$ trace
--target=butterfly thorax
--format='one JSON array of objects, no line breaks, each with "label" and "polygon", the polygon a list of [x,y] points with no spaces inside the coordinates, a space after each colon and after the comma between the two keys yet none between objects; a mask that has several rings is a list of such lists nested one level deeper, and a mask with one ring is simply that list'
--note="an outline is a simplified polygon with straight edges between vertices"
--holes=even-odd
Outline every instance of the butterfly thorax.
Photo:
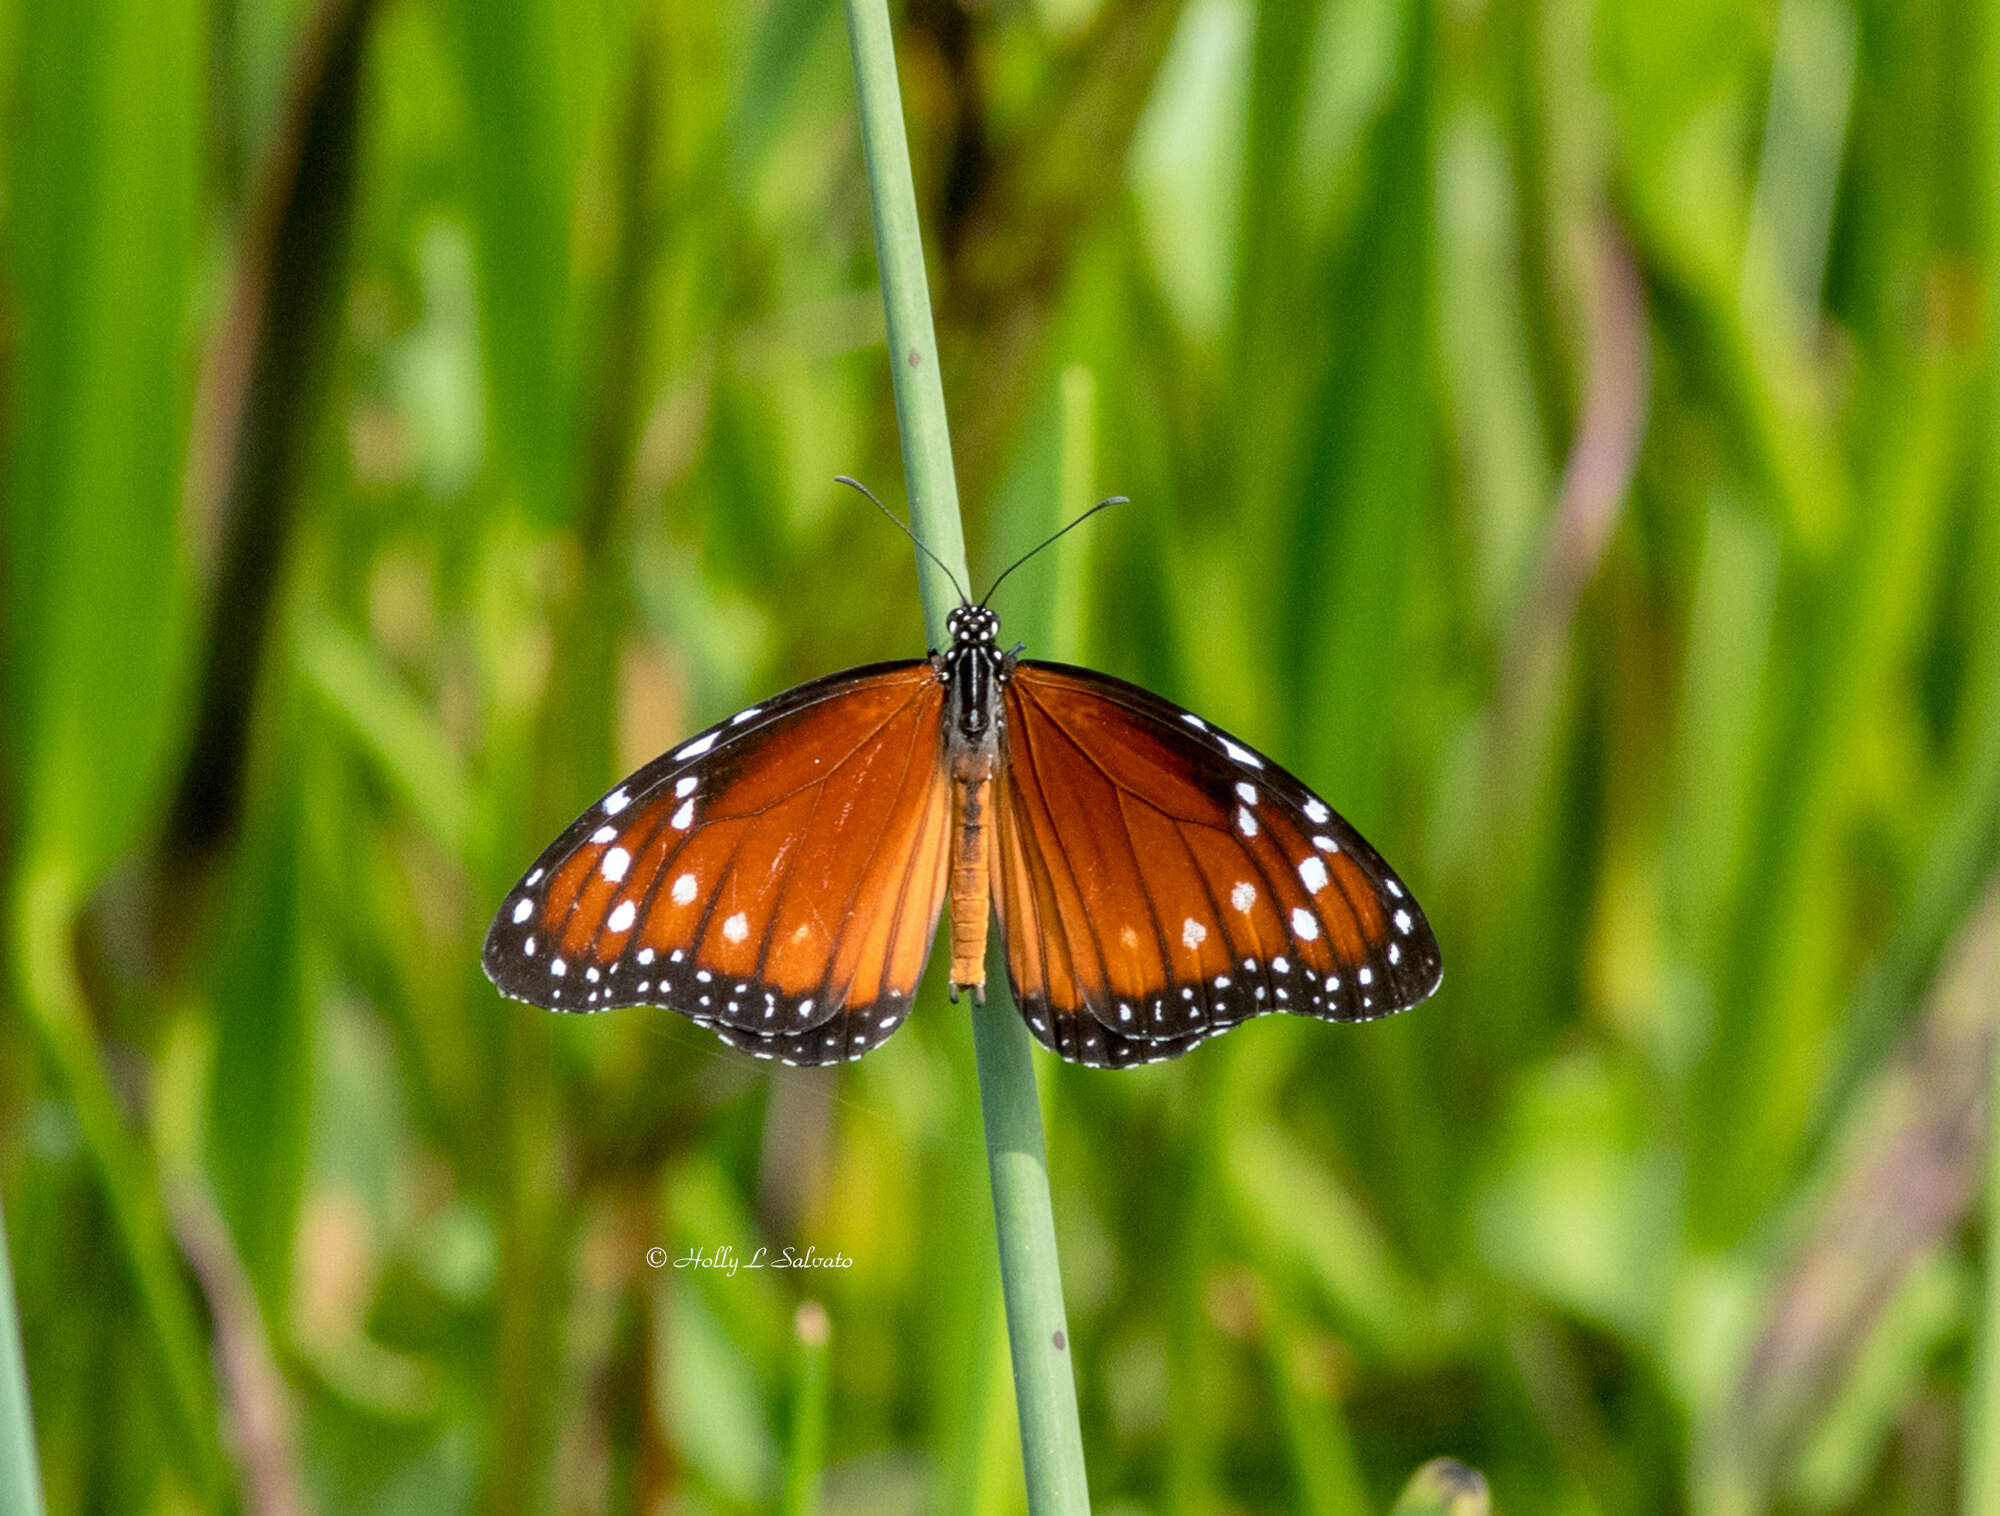
[{"label": "butterfly thorax", "polygon": [[972,986],[976,1000],[983,1000],[984,968],[990,901],[989,824],[993,782],[999,759],[999,689],[1011,670],[1013,655],[998,650],[998,617],[984,606],[960,606],[946,618],[953,644],[936,662],[948,688],[945,738],[952,791],[951,885],[952,957],[949,985],[953,999],[961,986]]},{"label": "butterfly thorax", "polygon": [[997,644],[999,622],[996,614],[982,606],[960,606],[948,615],[947,626],[953,639],[950,648],[935,660],[949,688],[949,730],[956,744],[972,747],[992,746],[999,686],[1005,681],[1013,656],[1000,651]]}]

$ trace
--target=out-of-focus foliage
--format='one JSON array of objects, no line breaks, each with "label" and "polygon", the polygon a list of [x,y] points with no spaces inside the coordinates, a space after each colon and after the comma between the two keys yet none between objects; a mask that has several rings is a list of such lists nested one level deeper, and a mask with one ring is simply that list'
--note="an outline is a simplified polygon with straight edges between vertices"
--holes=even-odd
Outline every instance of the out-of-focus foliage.
[{"label": "out-of-focus foliage", "polygon": [[[1435,1002],[1366,1028],[1261,1021],[1175,1064],[1117,1075],[1041,1067],[1093,1499],[1104,1512],[1381,1512],[1434,1454],[1479,1467],[1507,1513],[1949,1511],[1989,1416],[1969,1390],[1988,1255],[1977,1217],[1994,1017],[2000,718],[2000,20],[1993,6],[1877,0],[910,0],[898,39],[973,558],[987,573],[1101,493],[1133,497],[1009,582],[1000,611],[1032,648],[1134,677],[1254,737],[1342,806],[1425,899],[1448,962]],[[936,992],[885,1048],[841,1073],[767,1070],[664,1011],[569,1019],[500,1001],[477,970],[480,933],[513,875],[586,799],[679,735],[794,680],[920,645],[909,547],[831,477],[901,478],[841,10],[828,0],[0,0],[0,616],[4,616],[0,1179],[51,1511],[1011,1511],[1022,1503],[968,1025]],[[680,1269],[674,1259],[790,1247],[846,1256],[845,1270]]]}]

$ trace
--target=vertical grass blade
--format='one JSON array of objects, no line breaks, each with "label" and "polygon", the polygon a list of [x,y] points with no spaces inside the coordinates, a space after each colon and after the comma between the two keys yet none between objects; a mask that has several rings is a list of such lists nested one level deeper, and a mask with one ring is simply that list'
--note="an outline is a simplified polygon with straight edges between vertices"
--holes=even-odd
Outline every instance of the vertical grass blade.
[{"label": "vertical grass blade", "polygon": [[[1004,963],[989,959],[987,1000],[972,1016],[1030,1509],[1038,1515],[1088,1511],[1088,1496],[1041,1127],[1027,1030],[1008,999]],[[964,542],[886,0],[846,0],[912,528],[963,584]],[[944,618],[956,601],[948,572],[920,556],[918,567],[930,638],[941,647],[945,641]]]},{"label": "vertical grass blade", "polygon": [[467,2],[452,7],[468,109],[472,205],[479,257],[478,289],[490,420],[487,437],[507,480],[535,520],[553,524],[566,510],[571,453],[570,373],[564,341],[569,305],[569,168],[564,117],[554,62],[562,55],[562,21],[552,0],[508,0],[484,6]]},{"label": "vertical grass blade", "polygon": [[[267,1309],[276,1311],[286,1297],[299,1201],[306,1177],[315,1018],[306,962],[308,937],[304,850],[303,762],[297,741],[277,740],[261,758],[245,841],[230,881],[211,993],[216,1049],[209,1087],[207,1156],[210,1182],[240,1264]],[[288,688],[276,705],[287,731],[298,729],[296,692]]]},{"label": "vertical grass blade", "polygon": [[2000,1248],[1995,1247],[2000,1235],[2000,1050],[1991,1056],[1985,1184],[1986,1257],[1983,1297],[1965,1408],[1964,1439],[1966,1460],[1961,1509],[1969,1516],[2000,1510]]},{"label": "vertical grass blade", "polygon": [[128,6],[28,6],[20,18],[21,125],[7,174],[11,345],[5,512],[8,742],[17,768],[21,855],[66,870],[87,889],[131,836],[156,798],[178,708],[171,694],[181,643],[175,516],[185,375],[183,291],[190,276],[199,193],[199,9],[183,0],[153,0]]},{"label": "vertical grass blade", "polygon": [[1294,1289],[1287,1285],[1267,1291],[1262,1345],[1282,1427],[1295,1488],[1296,1509],[1304,1516],[1367,1516],[1372,1510],[1354,1442],[1335,1384],[1293,1299]]},{"label": "vertical grass blade", "polygon": [[[2000,1509],[2000,1047],[1992,1055],[1985,1169],[1985,1235],[1983,1297],[1964,1411],[1964,1469],[1961,1509],[1969,1516]],[[1940,846],[1957,858],[1961,890],[1992,864],[2000,796],[2000,607],[1989,607],[1973,657],[1974,757],[1959,804],[1960,813],[1941,829]],[[1989,88],[2000,75],[2000,7],[1984,6],[1975,35],[1978,76],[1988,87],[1976,120],[1982,181],[1990,185],[2000,160],[2000,114]],[[1979,556],[1989,574],[2000,551],[2000,510],[1993,497],[2000,484],[2000,394],[1990,387],[1985,397],[1984,483],[1987,499]],[[1989,283],[2000,274],[2000,233],[1988,206],[1985,262]],[[1987,383],[2000,385],[2000,333],[1989,328]],[[1933,865],[1932,875],[1949,870]],[[1942,891],[1925,891],[1934,900]]]},{"label": "vertical grass blade", "polygon": [[1978,1516],[2000,1509],[2000,1259],[1996,1259],[1995,1238],[2000,1236],[2000,1163],[1994,1160],[2000,1152],[2000,1055],[1992,1059],[1985,1197],[1987,1245],[1984,1291],[1970,1393],[1966,1396],[1965,1423],[1966,1469],[1961,1510],[1968,1516]]},{"label": "vertical grass blade", "polygon": [[[1059,478],[1055,531],[1096,503],[1097,446],[1097,386],[1094,372],[1086,364],[1073,362],[1064,366],[1057,382],[1060,413]],[[1052,552],[1055,559],[1045,580],[1049,583],[1046,656],[1057,661],[1080,662],[1084,660],[1084,630],[1089,621],[1091,568],[1102,535],[1085,532],[1074,536]]]},{"label": "vertical grass blade", "polygon": [[1,931],[7,987],[36,1029],[100,1182],[165,1387],[162,1393],[200,1493],[215,1503],[222,1486],[209,1364],[158,1200],[148,1148],[127,1126],[75,965],[75,922],[97,881],[135,837],[159,798],[180,705],[174,694],[185,642],[176,513],[186,392],[185,311],[201,200],[201,8],[187,0],[142,0],[129,4],[33,4],[14,17],[20,91],[6,177],[10,339],[4,514],[0,527],[6,557],[5,742],[13,765],[10,813],[19,821]]},{"label": "vertical grass blade", "polygon": [[0,1516],[41,1516],[42,1510],[37,1458],[4,1216],[0,1211]]},{"label": "vertical grass blade", "polygon": [[182,760],[162,872],[200,865],[237,830],[252,743],[251,728],[284,578],[305,501],[308,455],[332,367],[343,309],[358,163],[362,84],[374,0],[320,0],[293,64],[286,109],[263,168],[242,241],[230,304],[212,339],[190,429],[187,518],[195,524],[194,557],[208,565],[212,587],[190,742]]},{"label": "vertical grass blade", "polygon": [[810,1516],[819,1509],[818,1492],[824,1466],[827,1429],[830,1325],[827,1311],[818,1301],[802,1301],[794,1315],[794,1334],[797,1346],[794,1412],[782,1510],[785,1516]]},{"label": "vertical grass blade", "polygon": [[[211,913],[186,909],[187,884],[219,868],[229,874],[211,984],[216,1033],[210,1086],[209,1176],[234,1249],[268,1310],[282,1303],[305,1168],[315,1019],[303,969],[309,935],[302,893],[301,705],[283,620],[284,581],[307,502],[308,455],[338,343],[359,157],[358,124],[373,0],[320,0],[291,65],[291,82],[244,233],[232,300],[213,339],[189,441],[190,516],[213,537],[196,554],[213,560],[213,585],[193,728],[160,858],[162,941],[201,941]],[[219,856],[230,843],[242,844],[228,864]]]},{"label": "vertical grass blade", "polygon": [[[1290,515],[1285,694],[1297,727],[1292,751],[1363,832],[1394,849],[1397,840],[1381,826],[1390,813],[1395,752],[1390,714],[1407,702],[1399,674],[1411,652],[1418,549],[1431,519],[1432,472],[1439,442],[1429,403],[1433,339],[1432,17],[1428,6],[1401,7],[1406,50],[1399,83],[1362,148],[1366,166],[1355,229],[1328,257],[1318,298],[1346,312],[1318,377]],[[1356,1041],[1346,1141],[1379,1178],[1378,1191],[1419,1252],[1437,1254],[1448,1248],[1441,1134],[1447,1124],[1416,1061],[1420,1045],[1441,1031],[1434,1021],[1417,1017]]]},{"label": "vertical grass blade", "polygon": [[98,1053],[95,1031],[70,953],[71,935],[79,907],[70,882],[58,872],[43,868],[17,881],[7,908],[9,993],[29,1009],[73,1111],[83,1144],[104,1193],[118,1245],[128,1265],[193,1476],[206,1495],[217,1496],[223,1484],[223,1455],[217,1439],[214,1388],[202,1334],[182,1280],[156,1183],[150,1149],[128,1129],[105,1062]]}]

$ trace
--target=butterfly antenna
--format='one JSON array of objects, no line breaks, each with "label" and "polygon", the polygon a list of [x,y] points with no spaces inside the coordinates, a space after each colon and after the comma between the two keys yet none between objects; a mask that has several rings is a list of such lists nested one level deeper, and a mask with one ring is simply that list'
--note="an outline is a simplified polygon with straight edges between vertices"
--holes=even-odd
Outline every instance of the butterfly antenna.
[{"label": "butterfly antenna", "polygon": [[978,603],[983,607],[987,605],[1003,581],[1013,572],[1064,535],[1103,509],[1117,504],[1130,503],[1127,496],[1111,496],[1099,502],[1082,513],[1011,564],[993,581],[985,595]]},{"label": "butterfly antenna", "polygon": [[944,572],[959,596],[961,604],[970,603],[967,594],[948,565],[933,551],[865,485],[850,476],[836,475],[835,482],[851,487],[862,494],[914,543],[918,549]]}]

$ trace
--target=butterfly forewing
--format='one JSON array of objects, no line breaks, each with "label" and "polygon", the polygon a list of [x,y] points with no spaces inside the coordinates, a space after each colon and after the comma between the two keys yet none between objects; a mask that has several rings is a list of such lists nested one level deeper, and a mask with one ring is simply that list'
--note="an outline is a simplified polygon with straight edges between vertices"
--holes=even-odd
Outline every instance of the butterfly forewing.
[{"label": "butterfly forewing", "polygon": [[738,714],[639,770],[570,825],[511,893],[487,936],[484,965],[503,993],[554,1009],[583,1012],[645,1002],[679,1009],[738,1047],[802,1064],[854,1058],[886,1037],[905,1016],[926,961],[945,893],[950,803],[942,757],[943,686],[927,661],[865,667],[808,684]]},{"label": "butterfly forewing", "polygon": [[1004,691],[1005,746],[994,885],[1016,996],[1037,1038],[1069,1059],[1113,1065],[1169,1057],[1249,1017],[1283,1010],[1338,1020],[1367,1020],[1414,1004],[1435,989],[1441,971],[1437,946],[1421,911],[1372,847],[1296,779],[1248,746],[1139,688],[1087,670],[1023,661]]}]

